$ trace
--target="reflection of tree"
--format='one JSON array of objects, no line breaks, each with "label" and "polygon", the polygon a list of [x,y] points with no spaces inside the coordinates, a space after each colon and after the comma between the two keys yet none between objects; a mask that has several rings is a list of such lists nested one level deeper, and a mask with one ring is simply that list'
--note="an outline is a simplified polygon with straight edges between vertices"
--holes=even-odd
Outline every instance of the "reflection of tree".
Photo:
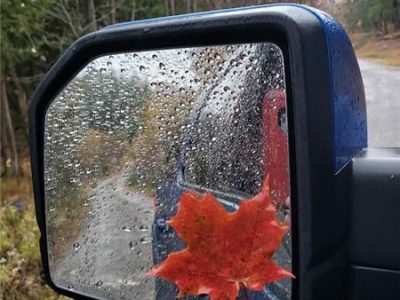
[{"label": "reflection of tree", "polygon": [[[183,135],[187,130],[187,121],[193,106],[198,105],[199,93],[206,93],[215,82],[215,77],[235,49],[231,46],[225,47],[207,47],[178,51],[178,56],[170,55],[176,59],[175,63],[190,59],[190,70],[186,70],[183,76],[178,75],[174,67],[161,63],[164,74],[175,73],[174,78],[171,82],[165,81],[152,83],[152,90],[144,105],[143,122],[138,135],[133,141],[131,149],[132,169],[130,180],[131,185],[145,192],[153,194],[157,185],[163,185],[173,179],[177,161],[181,154],[182,144],[184,139]],[[210,167],[210,173],[214,169],[203,161],[198,164]]]},{"label": "reflection of tree", "polygon": [[102,68],[99,70],[93,68],[89,68],[83,77],[79,79],[79,86],[84,97],[85,110],[87,110],[87,120],[89,123],[89,127],[102,132],[114,132],[118,134],[124,132],[130,139],[136,134],[141,120],[141,114],[140,109],[143,104],[143,100],[146,92],[146,88],[137,84],[135,78],[122,78],[113,72],[105,72]]},{"label": "reflection of tree", "polygon": [[[88,67],[84,75],[76,78],[59,96],[52,104],[47,115],[47,121],[46,134],[48,141],[47,151],[55,154],[53,156],[47,155],[49,166],[58,169],[53,172],[59,178],[58,183],[64,182],[67,177],[69,181],[88,179],[102,176],[111,169],[116,168],[121,157],[122,148],[127,148],[127,141],[135,136],[142,121],[142,114],[141,107],[145,92],[145,86],[141,90],[134,88],[138,86],[132,78],[123,80],[114,74],[102,74],[98,70]],[[89,151],[93,151],[92,155],[86,155]],[[92,172],[91,168],[101,171]]]},{"label": "reflection of tree", "polygon": [[87,177],[96,180],[106,175],[119,169],[122,160],[128,148],[128,141],[125,135],[117,134],[99,131],[93,129],[89,129],[86,135],[83,139],[82,143],[79,147],[78,157],[79,157],[81,164],[81,168],[85,170],[86,174],[84,175],[91,175]]},{"label": "reflection of tree", "polygon": [[182,141],[182,135],[184,130],[187,117],[191,108],[190,101],[193,96],[191,92],[179,90],[178,88],[168,87],[164,84],[154,91],[155,97],[147,100],[144,105],[143,118],[143,125],[139,127],[139,132],[137,136],[133,141],[130,149],[132,164],[130,183],[140,190],[150,193],[154,193],[156,185],[163,183],[172,179],[173,177]]},{"label": "reflection of tree", "polygon": [[221,69],[226,61],[232,53],[233,49],[232,45],[227,47],[207,47],[203,48],[193,49],[190,54],[192,63],[191,68],[196,75],[201,80],[205,83],[211,83],[211,81]]}]

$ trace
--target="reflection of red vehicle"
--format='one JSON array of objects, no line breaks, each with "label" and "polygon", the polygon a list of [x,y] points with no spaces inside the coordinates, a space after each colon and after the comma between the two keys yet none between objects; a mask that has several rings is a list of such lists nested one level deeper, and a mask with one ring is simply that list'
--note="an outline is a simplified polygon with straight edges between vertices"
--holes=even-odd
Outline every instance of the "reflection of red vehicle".
[{"label": "reflection of red vehicle", "polygon": [[289,196],[289,192],[288,147],[287,122],[286,117],[286,93],[282,90],[274,90],[267,93],[263,102],[263,125],[264,147],[263,151],[264,171],[264,176],[270,173],[271,183],[270,181],[273,201],[278,204],[285,204],[283,203]]}]

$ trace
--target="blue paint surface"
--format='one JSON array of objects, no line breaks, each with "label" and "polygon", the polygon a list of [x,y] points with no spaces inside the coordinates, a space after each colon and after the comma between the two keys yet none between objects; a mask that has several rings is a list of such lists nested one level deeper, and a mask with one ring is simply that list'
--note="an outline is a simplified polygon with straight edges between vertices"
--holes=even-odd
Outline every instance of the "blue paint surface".
[{"label": "blue paint surface", "polygon": [[334,149],[334,163],[335,171],[339,170],[355,157],[359,151],[367,146],[367,125],[366,106],[363,83],[357,60],[355,54],[348,36],[341,25],[329,15],[316,9],[307,8],[305,8],[315,14],[320,21],[325,32],[327,42],[329,59],[330,77],[331,99],[333,107]]}]

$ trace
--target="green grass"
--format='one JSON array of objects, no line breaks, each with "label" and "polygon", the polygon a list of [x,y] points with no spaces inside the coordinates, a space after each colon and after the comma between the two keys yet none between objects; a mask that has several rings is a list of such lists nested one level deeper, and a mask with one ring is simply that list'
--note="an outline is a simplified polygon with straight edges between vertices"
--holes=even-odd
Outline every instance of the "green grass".
[{"label": "green grass", "polygon": [[[39,299],[68,299],[53,292],[46,284],[42,276],[40,256],[38,241],[39,241],[39,230],[36,223],[34,208],[31,192],[30,177],[25,177],[18,182],[13,178],[1,178],[1,194],[3,206],[0,206],[0,299],[8,300]],[[16,195],[24,197],[27,203],[26,209],[19,212],[9,204]]]},{"label": "green grass", "polygon": [[155,184],[147,183],[147,181],[145,186],[143,186],[144,179],[143,181],[139,179],[137,174],[131,174],[128,178],[127,183],[129,188],[131,188],[134,192],[143,194],[149,197],[155,197],[156,186]]},{"label": "green grass", "polygon": [[85,220],[87,213],[91,208],[90,206],[83,206],[84,201],[88,198],[86,189],[79,187],[71,188],[56,194],[59,195],[60,199],[53,199],[54,207],[53,217],[48,219],[47,229],[49,242],[53,245],[51,249],[52,256],[55,260],[56,263],[64,258],[70,252],[66,250],[71,248],[73,243],[79,235],[85,226]]}]

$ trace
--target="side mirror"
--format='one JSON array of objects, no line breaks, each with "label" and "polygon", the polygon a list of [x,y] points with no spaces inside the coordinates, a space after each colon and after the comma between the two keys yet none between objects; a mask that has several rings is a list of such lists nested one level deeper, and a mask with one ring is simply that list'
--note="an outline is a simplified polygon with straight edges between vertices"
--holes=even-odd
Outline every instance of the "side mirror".
[{"label": "side mirror", "polygon": [[[378,196],[380,186],[385,186],[384,200],[393,214],[398,204],[400,169],[400,152],[367,150],[366,110],[362,80],[351,43],[340,25],[328,15],[305,6],[291,5],[273,5],[205,13],[113,25],[84,37],[73,44],[52,68],[38,88],[31,102],[30,119],[30,145],[37,218],[41,234],[40,246],[46,279],[54,289],[65,295],[90,299],[174,299],[178,293],[177,284],[182,295],[193,295],[209,294],[215,299],[216,286],[226,285],[237,294],[217,294],[233,299],[333,299],[383,299],[398,295],[400,241],[393,218],[387,221],[384,235],[378,230],[380,218],[386,218],[385,211],[371,195]],[[264,230],[256,236],[262,240],[274,240],[266,257],[257,263],[261,266],[267,261],[281,269],[274,273],[267,268],[260,267],[265,285],[248,279],[232,280],[232,269],[247,272],[250,259],[271,242],[251,242],[246,234],[259,225],[254,214],[228,232],[218,235],[207,219],[226,220],[237,214],[246,200],[260,198],[270,200],[268,226],[275,228],[273,234]],[[174,275],[180,278],[179,282],[160,276],[154,277],[154,269],[187,246],[208,259],[201,271],[189,264]],[[198,206],[190,206],[191,212],[179,224],[169,221],[178,215],[185,197],[201,197],[211,194],[218,208],[203,214]],[[202,272],[211,273],[203,283],[198,287],[195,277]],[[213,256],[224,266],[223,270],[214,265]],[[381,247],[370,251],[375,239]],[[226,245],[211,254],[211,247]],[[214,242],[203,243],[210,235]],[[196,232],[190,225],[196,220]],[[240,254],[249,248],[247,257]],[[377,288],[386,282],[384,290]]]}]

